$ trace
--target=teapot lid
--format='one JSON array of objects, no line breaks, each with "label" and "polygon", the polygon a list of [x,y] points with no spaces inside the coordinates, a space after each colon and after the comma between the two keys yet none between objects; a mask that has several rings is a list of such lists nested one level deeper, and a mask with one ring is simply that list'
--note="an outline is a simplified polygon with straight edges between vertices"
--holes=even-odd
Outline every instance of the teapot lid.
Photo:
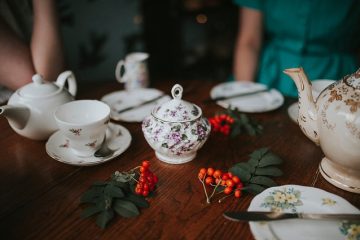
[{"label": "teapot lid", "polygon": [[22,97],[38,98],[45,97],[53,94],[59,90],[59,87],[55,84],[47,82],[46,82],[40,74],[34,74],[32,78],[33,83],[30,83],[24,86],[18,90],[19,95],[24,96]]},{"label": "teapot lid", "polygon": [[185,122],[194,120],[198,118],[202,115],[202,110],[196,105],[181,99],[182,97],[183,89],[181,85],[177,84],[173,86],[171,91],[173,99],[161,105],[154,108],[152,112],[153,116],[163,121],[172,122]]}]

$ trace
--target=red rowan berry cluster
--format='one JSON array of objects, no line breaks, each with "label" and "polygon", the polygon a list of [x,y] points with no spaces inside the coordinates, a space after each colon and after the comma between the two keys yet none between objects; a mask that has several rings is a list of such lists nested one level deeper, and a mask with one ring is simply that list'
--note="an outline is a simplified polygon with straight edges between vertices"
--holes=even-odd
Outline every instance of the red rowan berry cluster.
[{"label": "red rowan berry cluster", "polygon": [[138,167],[139,171],[139,176],[135,189],[135,193],[139,195],[141,195],[145,197],[149,195],[149,193],[153,191],[158,181],[158,177],[152,172],[151,172],[149,168],[150,166],[150,162],[148,161],[143,161],[141,166]]},{"label": "red rowan berry cluster", "polygon": [[[198,174],[198,179],[202,182],[206,198],[207,198],[207,203],[210,203],[210,200],[214,195],[218,188],[222,189],[217,193],[223,193],[228,196],[232,194],[237,198],[240,198],[242,193],[243,185],[239,177],[235,176],[230,172],[224,173],[220,170],[216,170],[210,167],[211,168],[201,168]],[[205,184],[214,187],[212,194],[209,196],[207,193]],[[222,198],[218,201],[221,202]]]},{"label": "red rowan berry cluster", "polygon": [[225,135],[229,135],[231,130],[231,127],[234,122],[234,120],[230,115],[224,114],[220,114],[222,115],[217,115],[211,118],[209,118],[209,121],[214,132],[219,132]]}]

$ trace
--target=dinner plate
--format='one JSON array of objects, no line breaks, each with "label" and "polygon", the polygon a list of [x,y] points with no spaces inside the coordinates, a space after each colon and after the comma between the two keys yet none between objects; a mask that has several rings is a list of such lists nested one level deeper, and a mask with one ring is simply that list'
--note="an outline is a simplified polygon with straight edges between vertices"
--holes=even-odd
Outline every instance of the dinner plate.
[{"label": "dinner plate", "polygon": [[77,166],[86,166],[97,165],[108,161],[113,159],[118,156],[122,153],[130,146],[131,140],[131,136],[129,131],[124,127],[120,125],[112,123],[109,123],[108,129],[106,131],[106,136],[109,148],[116,151],[111,156],[100,158],[94,156],[88,157],[81,157],[74,155],[72,151],[69,147],[69,142],[63,134],[59,130],[52,135],[51,135],[46,144],[46,151],[49,156],[58,161],[64,163]]},{"label": "dinner plate", "polygon": [[[259,112],[265,112],[274,110],[280,107],[284,102],[284,97],[280,92],[275,89],[270,89],[269,91],[263,92],[258,93],[240,97],[217,101],[217,104],[225,108],[231,107],[232,108],[237,108],[239,111],[252,113]],[[228,82],[219,84],[213,87],[210,93],[210,97],[213,99],[219,97],[225,97],[234,95],[238,94],[251,92],[259,90],[263,90],[267,88],[265,85],[257,83],[249,82],[243,82],[235,81],[233,82]]]},{"label": "dinner plate", "polygon": [[153,102],[144,105],[121,113],[117,112],[121,110],[144,102],[155,98],[164,94],[163,92],[157,89],[149,88],[140,88],[127,91],[123,90],[110,93],[102,97],[101,100],[109,105],[111,109],[111,117],[113,120],[129,122],[141,122],[146,116],[150,115],[153,108],[157,105],[165,102],[170,100],[170,96],[166,95]]},{"label": "dinner plate", "polygon": [[[284,185],[267,189],[254,197],[247,211],[279,211],[293,213],[299,212],[306,213],[341,213],[360,214],[359,210],[344,199],[336,195],[317,188],[295,185]],[[250,228],[253,235],[257,240],[267,240],[271,239],[284,240],[292,239],[293,240],[321,240],[360,239],[360,223],[344,221],[291,219],[292,220],[283,220],[264,222],[250,222]]]}]

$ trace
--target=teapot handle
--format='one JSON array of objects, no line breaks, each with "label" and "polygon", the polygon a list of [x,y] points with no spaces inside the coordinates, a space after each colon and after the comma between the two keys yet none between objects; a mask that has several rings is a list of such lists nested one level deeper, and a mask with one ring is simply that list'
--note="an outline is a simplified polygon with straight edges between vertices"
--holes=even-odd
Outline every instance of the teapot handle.
[{"label": "teapot handle", "polygon": [[[124,78],[125,74],[126,76],[126,72],[125,61],[124,60],[120,60],[117,64],[115,71],[115,76],[117,80],[117,81],[121,83],[126,82],[126,80]],[[125,70],[123,74],[121,76],[121,71],[122,67],[124,67],[124,71]]]},{"label": "teapot handle", "polygon": [[68,83],[68,90],[73,97],[75,97],[77,90],[77,86],[75,77],[73,73],[73,72],[68,70],[64,72],[59,75],[56,81],[56,83],[61,89],[64,87],[66,80]]}]

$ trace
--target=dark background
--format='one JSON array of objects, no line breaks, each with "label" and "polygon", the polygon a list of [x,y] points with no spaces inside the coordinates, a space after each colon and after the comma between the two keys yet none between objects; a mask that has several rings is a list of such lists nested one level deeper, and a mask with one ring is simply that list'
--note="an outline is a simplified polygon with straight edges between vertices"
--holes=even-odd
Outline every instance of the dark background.
[{"label": "dark background", "polygon": [[150,55],[149,62],[150,80],[183,79],[210,79],[223,81],[227,79],[231,73],[235,38],[237,33],[238,13],[238,7],[229,0],[82,0],[75,1],[59,0],[59,9],[66,54],[70,69],[74,71],[79,81],[115,81],[114,72],[117,61],[125,57],[127,53],[135,51],[147,51]]}]

